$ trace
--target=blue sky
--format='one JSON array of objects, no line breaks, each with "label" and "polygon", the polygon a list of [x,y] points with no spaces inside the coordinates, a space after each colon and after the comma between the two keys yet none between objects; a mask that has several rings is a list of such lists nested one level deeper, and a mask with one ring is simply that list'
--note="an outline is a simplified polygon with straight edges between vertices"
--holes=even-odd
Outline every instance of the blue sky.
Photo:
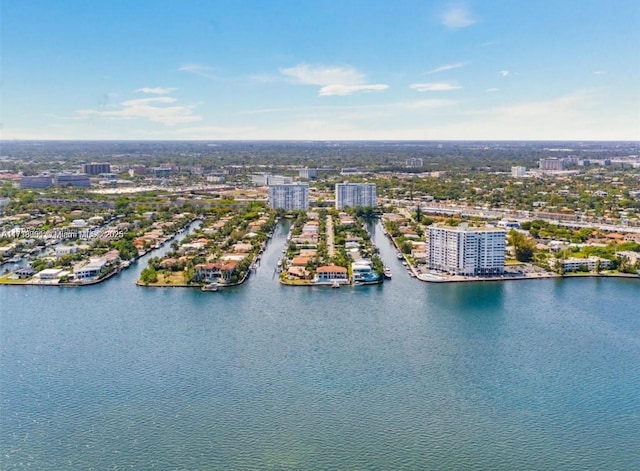
[{"label": "blue sky", "polygon": [[423,139],[639,140],[640,130],[640,3],[635,0],[441,1],[311,0],[157,0],[151,1],[3,0],[0,12],[1,40],[0,120],[3,139]]}]

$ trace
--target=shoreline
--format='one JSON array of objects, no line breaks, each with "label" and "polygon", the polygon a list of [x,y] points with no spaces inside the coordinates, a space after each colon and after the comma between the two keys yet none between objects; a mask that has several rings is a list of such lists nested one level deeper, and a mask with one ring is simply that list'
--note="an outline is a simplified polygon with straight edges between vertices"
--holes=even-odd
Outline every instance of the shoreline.
[{"label": "shoreline", "polygon": [[[117,269],[99,279],[89,281],[80,283],[37,283],[17,282],[21,280],[7,281],[0,281],[0,285],[5,286],[30,286],[68,288],[79,288],[99,284],[107,280],[123,271],[127,270],[133,266],[138,261],[147,255],[155,251],[161,249],[166,245],[170,243],[179,235],[187,231],[189,227],[202,219],[197,217],[191,220],[179,230],[171,235],[156,248],[140,252],[132,258],[125,262],[129,262],[126,266],[122,265],[125,261],[121,261]],[[10,272],[7,276],[14,272]]]},{"label": "shoreline", "polygon": [[394,237],[385,230],[384,235],[390,239],[394,247],[398,253],[402,254],[402,259],[407,265],[405,267],[412,277],[422,282],[429,283],[464,283],[479,282],[477,283],[492,282],[521,281],[546,279],[567,278],[620,278],[640,280],[640,274],[636,275],[623,273],[571,273],[559,274],[547,271],[542,271],[531,276],[523,275],[516,275],[480,276],[476,277],[459,275],[450,275],[443,273],[420,273],[413,264],[408,261],[406,256],[399,248]]}]

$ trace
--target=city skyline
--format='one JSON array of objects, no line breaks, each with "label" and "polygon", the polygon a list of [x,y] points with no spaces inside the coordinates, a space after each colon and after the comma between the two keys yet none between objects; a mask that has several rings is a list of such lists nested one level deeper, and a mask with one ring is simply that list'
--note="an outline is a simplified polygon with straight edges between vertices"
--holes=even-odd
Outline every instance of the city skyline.
[{"label": "city skyline", "polygon": [[397,4],[388,1],[312,2],[205,2],[137,1],[130,4],[67,1],[64,8],[46,1],[2,3],[2,82],[1,137],[5,139],[290,139],[313,140],[639,140],[640,134],[640,59],[639,6],[632,1],[542,2],[519,4],[496,1],[440,2],[428,3],[410,0]]}]

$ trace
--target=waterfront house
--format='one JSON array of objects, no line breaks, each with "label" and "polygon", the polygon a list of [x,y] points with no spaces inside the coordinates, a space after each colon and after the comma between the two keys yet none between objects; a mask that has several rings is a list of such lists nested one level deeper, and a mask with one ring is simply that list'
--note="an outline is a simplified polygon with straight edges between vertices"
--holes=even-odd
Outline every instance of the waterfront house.
[{"label": "waterfront house", "polygon": [[229,283],[236,270],[238,263],[236,260],[229,260],[223,261],[221,260],[216,262],[203,264],[199,264],[194,267],[195,272],[194,279],[197,281],[205,281],[209,282],[214,281]]},{"label": "waterfront house", "polygon": [[292,266],[288,268],[287,272],[289,276],[289,277],[293,278],[302,279],[306,279],[309,274],[307,270],[306,270],[304,266]]},{"label": "waterfront house", "polygon": [[107,252],[101,257],[108,263],[106,264],[112,264],[117,263],[120,259],[120,252],[117,250],[111,250]]},{"label": "waterfront house", "polygon": [[217,277],[218,271],[215,263],[204,263],[195,265],[194,270],[194,279],[197,281],[211,281]]},{"label": "waterfront house", "polygon": [[16,277],[19,279],[24,279],[29,278],[35,274],[35,271],[30,267],[23,267],[15,272]]},{"label": "waterfront house", "polygon": [[103,257],[99,258],[92,259],[86,264],[82,266],[74,268],[74,275],[76,280],[86,281],[89,280],[97,279],[97,278],[101,271],[107,264],[107,260]]},{"label": "waterfront house", "polygon": [[348,284],[347,272],[348,274],[347,268],[340,266],[334,265],[320,266],[316,271],[315,283],[329,283],[337,282],[341,284]]},{"label": "waterfront house", "polygon": [[49,281],[56,280],[68,272],[61,269],[55,268],[48,268],[40,271],[34,277],[42,281]]},{"label": "waterfront house", "polygon": [[16,247],[16,244],[7,244],[9,245],[1,246],[0,249],[0,256],[5,257],[11,257]]},{"label": "waterfront house", "polygon": [[310,260],[312,260],[312,257],[302,256],[297,256],[299,257],[294,257],[291,262],[291,266],[296,266],[305,267]]},{"label": "waterfront house", "polygon": [[369,260],[362,259],[352,263],[352,274],[354,282],[367,282],[378,281],[381,277],[373,271],[372,265]]}]

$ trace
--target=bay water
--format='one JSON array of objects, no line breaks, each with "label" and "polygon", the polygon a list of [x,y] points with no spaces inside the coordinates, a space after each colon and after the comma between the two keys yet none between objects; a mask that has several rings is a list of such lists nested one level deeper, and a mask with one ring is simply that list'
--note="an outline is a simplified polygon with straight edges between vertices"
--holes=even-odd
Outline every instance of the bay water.
[{"label": "bay water", "polygon": [[145,260],[100,285],[75,289],[0,286],[0,468],[4,470],[241,469],[504,469],[640,469],[640,281],[596,278],[452,284],[427,284],[410,278],[377,225],[373,235],[394,278],[380,286],[343,287],[339,289],[283,287],[274,272],[289,227],[280,224],[255,274],[242,286],[210,293],[189,289],[136,287],[134,283]]}]

